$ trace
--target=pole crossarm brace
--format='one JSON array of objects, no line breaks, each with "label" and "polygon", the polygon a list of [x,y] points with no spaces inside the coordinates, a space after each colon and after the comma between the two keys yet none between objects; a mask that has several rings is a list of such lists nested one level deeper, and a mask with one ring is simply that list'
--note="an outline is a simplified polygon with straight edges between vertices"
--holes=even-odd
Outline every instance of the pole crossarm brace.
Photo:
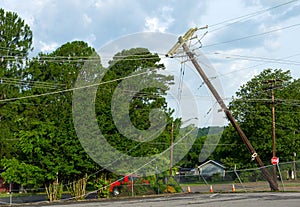
[{"label": "pole crossarm brace", "polygon": [[202,29],[206,29],[208,28],[207,24],[205,27],[197,28],[197,27],[189,29],[186,33],[184,33],[186,34],[181,37],[183,41],[179,40],[178,41],[169,51],[165,56],[168,57],[173,57],[176,53],[179,48],[183,46],[181,45],[191,39],[195,32]]},{"label": "pole crossarm brace", "polygon": [[278,186],[277,182],[273,178],[265,167],[262,161],[253,147],[245,134],[231,113],[221,97],[203,70],[195,57],[194,53],[190,50],[186,43],[194,33],[194,32],[198,30],[197,28],[191,28],[183,37],[179,37],[178,41],[166,55],[168,57],[175,54],[179,47],[182,47],[184,51],[191,61],[194,66],[209,89],[219,104],[229,120],[241,138],[245,144],[252,156],[252,159],[255,159],[260,167],[262,172],[266,179],[269,183],[271,190],[278,191]]}]

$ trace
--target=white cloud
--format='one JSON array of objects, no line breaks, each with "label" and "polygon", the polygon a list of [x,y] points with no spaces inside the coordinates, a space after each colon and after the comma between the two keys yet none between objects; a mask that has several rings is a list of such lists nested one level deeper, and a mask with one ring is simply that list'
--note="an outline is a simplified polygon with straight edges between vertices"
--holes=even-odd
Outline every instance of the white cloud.
[{"label": "white cloud", "polygon": [[[266,35],[209,47],[204,47],[207,45],[264,32],[277,28],[299,23],[299,12],[300,6],[295,2],[232,25],[225,26],[230,22],[223,23],[219,22],[266,9],[283,3],[280,0],[268,1],[254,0],[248,1],[236,0],[228,1],[206,0],[192,2],[188,0],[172,0],[168,1],[150,0],[94,0],[90,1],[74,0],[57,1],[53,0],[28,0],[24,1],[16,0],[0,0],[1,7],[7,10],[17,12],[33,30],[35,54],[39,52],[50,52],[65,43],[76,39],[86,41],[95,48],[99,48],[109,41],[116,39],[122,36],[144,31],[174,33],[176,37],[183,34],[191,27],[218,24],[208,29],[208,35],[202,39],[204,54],[221,51],[225,53],[275,58],[280,58],[289,56],[299,53],[299,45],[297,40],[300,28],[293,28]],[[277,68],[282,67],[298,71],[295,65],[276,65],[267,64],[247,70],[240,70],[260,63],[248,61],[212,57],[211,62],[221,74],[231,72],[231,76],[223,77],[228,95],[233,94],[241,84],[249,80],[253,74],[258,72],[267,67]],[[211,31],[219,27],[223,27],[215,32]],[[199,31],[197,36],[201,36],[203,31]],[[166,51],[171,48],[165,48]],[[300,72],[297,72],[298,78]]]},{"label": "white cloud", "polygon": [[174,22],[174,18],[172,16],[173,9],[170,7],[164,6],[166,7],[163,7],[154,13],[153,17],[151,17],[147,16],[145,19],[145,27],[144,31],[157,32],[166,32],[172,24]]},{"label": "white cloud", "polygon": [[103,7],[104,7],[105,3],[104,5],[103,1],[99,0],[94,3],[96,4],[94,4],[97,9],[99,9]]},{"label": "white cloud", "polygon": [[107,8],[107,5],[113,3],[113,0],[96,0],[94,4],[94,6],[98,9],[103,9]]},{"label": "white cloud", "polygon": [[55,42],[50,43],[46,43],[42,41],[39,41],[39,43],[41,50],[43,53],[47,53],[51,52],[57,48],[58,46],[59,45]]},{"label": "white cloud", "polygon": [[87,26],[91,24],[92,22],[92,18],[90,17],[85,13],[83,15],[83,22],[85,26]]},{"label": "white cloud", "polygon": [[145,31],[156,32],[165,32],[167,28],[167,27],[162,25],[162,24],[157,17],[149,18],[151,17],[146,17],[145,22]]}]

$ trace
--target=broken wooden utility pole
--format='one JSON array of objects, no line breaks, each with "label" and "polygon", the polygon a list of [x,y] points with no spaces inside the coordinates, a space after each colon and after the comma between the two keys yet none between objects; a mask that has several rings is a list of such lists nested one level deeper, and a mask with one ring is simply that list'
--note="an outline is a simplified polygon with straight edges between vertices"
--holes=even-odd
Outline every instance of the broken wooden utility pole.
[{"label": "broken wooden utility pole", "polygon": [[184,36],[180,36],[178,40],[178,41],[166,55],[167,57],[171,57],[175,54],[179,47],[182,47],[184,51],[187,55],[202,78],[204,82],[207,86],[219,104],[229,120],[238,133],[241,138],[245,144],[251,154],[252,159],[255,159],[260,167],[261,170],[266,179],[269,183],[271,190],[276,191],[278,191],[278,185],[277,183],[264,166],[263,162],[262,161],[244,133],[225,104],[223,100],[218,93],[204,72],[196,59],[194,54],[189,48],[186,43],[187,41],[191,39],[193,35],[197,30],[207,28],[207,26],[203,28],[193,28],[188,31]]}]

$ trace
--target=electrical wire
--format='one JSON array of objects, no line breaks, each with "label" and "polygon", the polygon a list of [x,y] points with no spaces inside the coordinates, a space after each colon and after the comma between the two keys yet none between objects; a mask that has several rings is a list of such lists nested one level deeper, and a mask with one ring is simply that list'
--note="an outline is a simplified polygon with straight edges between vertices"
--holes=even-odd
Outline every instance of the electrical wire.
[{"label": "electrical wire", "polygon": [[[96,57],[92,55],[84,56],[86,55],[78,56],[55,56],[44,54],[43,54],[36,57],[29,59],[28,60],[40,62],[63,62],[61,61],[70,62],[93,61],[99,61],[99,57]],[[160,53],[154,53],[152,54],[137,54],[119,55],[105,56],[101,56],[102,61],[103,60],[107,59],[108,60],[116,61],[121,60],[130,60],[151,59],[157,59],[156,55],[161,58],[166,58],[164,54]],[[25,56],[7,55],[1,55],[2,61],[7,60],[25,59]],[[134,58],[127,58],[129,57],[136,57]],[[2,47],[1,48],[0,46],[0,52]]]},{"label": "electrical wire", "polygon": [[[225,58],[235,59],[239,60],[243,60],[259,62],[268,63],[289,64],[287,65],[300,65],[300,63],[299,61],[287,60],[283,58],[273,58],[261,57],[251,56],[243,55],[231,54],[227,54],[216,52],[213,54],[221,55],[225,56]],[[296,55],[300,55],[299,53]]]},{"label": "electrical wire", "polygon": [[[134,174],[145,167],[145,166],[149,165],[153,162],[158,159],[158,156],[155,157],[151,160],[130,173],[128,174],[130,175]],[[94,193],[100,190],[102,190],[109,187],[110,186],[114,183],[123,179],[121,178],[116,181],[114,181],[114,182],[100,188],[95,191],[90,192],[86,194],[80,196],[78,197],[86,196],[92,193]],[[186,133],[183,137],[178,140],[177,142],[173,143],[173,147],[174,146],[178,145],[176,144],[183,140],[191,133],[195,130],[193,129],[190,130],[190,131]],[[74,197],[72,198],[64,199],[67,200],[74,199]],[[169,151],[167,150],[164,151],[164,152],[161,153],[165,153]]]},{"label": "electrical wire", "polygon": [[221,42],[209,44],[208,45],[204,45],[201,47],[205,48],[221,45],[243,40],[248,39],[255,38],[257,37],[266,35],[276,32],[289,29],[300,26],[300,23],[295,24],[284,27],[282,27],[277,29],[269,30],[269,31],[256,34],[251,35],[238,38]]},{"label": "electrical wire", "polygon": [[[237,39],[238,40],[235,40],[236,41],[248,38],[255,37],[255,36],[267,34],[271,32],[275,32],[275,29],[274,31],[270,31],[266,33],[259,34],[246,37]],[[82,88],[72,88],[74,89],[70,89],[61,91],[54,92],[57,93],[58,93],[70,91],[80,89]],[[74,60],[66,59],[65,60],[74,62],[76,61],[80,61],[78,60]],[[290,1],[286,3],[285,4],[291,3],[296,1]],[[292,24],[292,26],[284,28],[283,29],[291,28],[293,26]],[[49,61],[48,60],[50,60],[49,58],[47,61],[46,59],[40,61],[45,61],[51,62]],[[216,43],[219,44],[223,44],[228,43],[228,41],[227,42],[223,43]],[[105,83],[100,83],[99,85],[107,83],[108,82],[103,82]],[[215,44],[213,45],[209,45],[205,47],[211,46],[214,46]],[[220,24],[214,24],[216,25],[212,25],[215,26]],[[295,26],[299,26],[299,23],[298,25],[294,25]],[[123,78],[126,79],[130,77],[125,77],[127,78]],[[117,79],[120,80],[124,80],[122,79]],[[261,11],[265,11],[267,10],[263,10]],[[230,42],[234,40],[231,40],[229,42]],[[134,60],[136,59],[132,59],[130,60]],[[27,97],[23,97],[21,98],[25,98]],[[2,100],[0,101],[4,101],[6,100]],[[245,17],[248,15],[243,16]],[[10,101],[10,99],[7,100]],[[281,6],[283,5],[282,3]],[[127,60],[129,59],[124,59]],[[91,87],[93,86],[88,86]],[[42,95],[44,94],[39,94]],[[277,7],[279,7],[278,5]],[[228,26],[227,24],[226,26]],[[276,31],[278,31],[277,29]],[[58,61],[57,59],[56,61]],[[141,75],[140,73],[139,75]]]},{"label": "electrical wire", "polygon": [[[209,25],[209,28],[211,28],[224,24],[226,25],[224,25],[209,32],[213,32],[218,30],[224,27],[227,27],[247,19],[252,18],[256,16],[272,10],[298,1],[299,0],[291,0],[293,1],[288,1],[281,4],[276,5],[272,7],[258,11],[244,15],[226,20],[222,21],[221,22]],[[17,49],[8,47],[0,47],[0,50],[9,51],[11,51],[17,54],[22,54],[23,56],[27,55],[27,52],[23,52]],[[65,56],[65,58],[71,58],[66,56]],[[229,24],[225,24],[227,23],[229,23]]]},{"label": "electrical wire", "polygon": [[[245,70],[246,70],[258,67],[266,64],[264,61],[263,63],[257,64],[247,67],[236,70],[229,72],[221,74],[217,76],[215,76],[215,78],[219,78],[234,74],[235,73]],[[300,54],[300,53],[298,53],[293,55],[292,55],[281,58],[277,58],[277,60],[279,60],[283,61],[293,57],[299,56]],[[223,53],[217,52],[213,53],[216,55],[221,54]],[[263,59],[269,59],[271,58],[266,58],[260,57]]]},{"label": "electrical wire", "polygon": [[10,85],[24,87],[37,88],[52,89],[56,89],[65,86],[65,84],[58,84],[46,82],[36,81],[27,80],[13,79],[2,77],[0,77],[0,85]]},{"label": "electrical wire", "polygon": [[181,62],[180,75],[179,80],[180,78],[178,88],[178,100],[180,104],[181,100],[183,90],[183,86],[185,71],[186,70],[185,63],[183,62]]},{"label": "electrical wire", "polygon": [[[232,25],[238,23],[247,19],[249,19],[267,12],[272,10],[275,9],[279,8],[283,6],[285,6],[289,4],[297,2],[299,0],[293,0],[280,4],[276,5],[272,7],[258,11],[244,15],[237,17],[226,20],[220,22],[215,24],[209,25],[209,28],[218,26],[224,24],[226,25],[224,25],[218,28],[214,29],[208,32],[210,32],[211,33],[219,30]],[[227,23],[229,23],[229,24],[225,24]]]},{"label": "electrical wire", "polygon": [[93,84],[85,86],[77,87],[78,88],[73,88],[57,91],[40,94],[33,95],[21,97],[6,99],[4,99],[0,100],[0,102],[6,102],[19,100],[33,98],[44,96],[52,95],[61,93],[70,92],[76,90],[78,90],[93,87],[105,84],[114,82],[131,78],[146,74],[150,73],[149,72],[149,71],[145,72],[144,72],[125,77],[112,80],[100,83]]}]

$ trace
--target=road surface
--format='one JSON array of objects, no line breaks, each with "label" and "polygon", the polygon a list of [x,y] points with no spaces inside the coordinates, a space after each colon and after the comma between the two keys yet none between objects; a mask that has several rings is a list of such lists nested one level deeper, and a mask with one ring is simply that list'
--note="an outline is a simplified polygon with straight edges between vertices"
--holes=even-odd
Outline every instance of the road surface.
[{"label": "road surface", "polygon": [[257,207],[261,206],[268,207],[268,206],[275,207],[300,207],[300,193],[281,193],[279,192],[269,193],[228,193],[220,194],[216,193],[208,194],[200,194],[196,193],[186,194],[181,194],[159,197],[132,198],[116,200],[107,200],[71,203],[59,203],[54,205],[46,204],[42,204],[38,206],[47,207],[66,207],[70,206],[75,207],[129,207],[135,206],[142,207],[160,207],[169,206],[173,207],[184,206],[196,207],[200,206],[211,207]]}]

